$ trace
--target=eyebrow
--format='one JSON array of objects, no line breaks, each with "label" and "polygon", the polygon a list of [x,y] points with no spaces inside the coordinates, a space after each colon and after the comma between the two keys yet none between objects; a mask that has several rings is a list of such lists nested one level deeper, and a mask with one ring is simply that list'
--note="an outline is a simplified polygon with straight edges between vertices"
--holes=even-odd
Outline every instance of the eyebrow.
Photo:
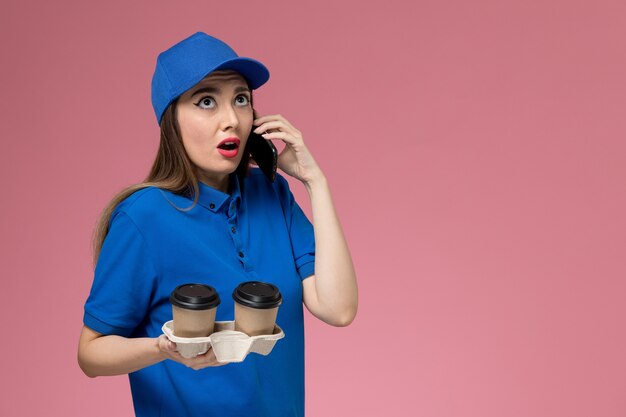
[{"label": "eyebrow", "polygon": [[[221,92],[222,91],[218,88],[214,87],[203,87],[205,88],[201,88],[193,93],[191,97],[201,93],[211,93],[220,94]],[[250,92],[249,87],[239,86],[234,89],[235,94],[236,93],[243,92]]]}]

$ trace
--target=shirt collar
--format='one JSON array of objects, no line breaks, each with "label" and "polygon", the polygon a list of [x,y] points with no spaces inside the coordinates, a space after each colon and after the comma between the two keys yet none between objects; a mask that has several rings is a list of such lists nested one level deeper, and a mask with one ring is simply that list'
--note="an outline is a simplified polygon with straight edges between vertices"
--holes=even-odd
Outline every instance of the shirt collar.
[{"label": "shirt collar", "polygon": [[233,201],[238,206],[241,196],[239,180],[237,175],[234,173],[229,175],[229,181],[230,195],[214,188],[201,182],[198,182],[199,192],[198,203],[212,212],[218,212],[225,206],[225,210],[229,210],[231,204],[230,201]]}]

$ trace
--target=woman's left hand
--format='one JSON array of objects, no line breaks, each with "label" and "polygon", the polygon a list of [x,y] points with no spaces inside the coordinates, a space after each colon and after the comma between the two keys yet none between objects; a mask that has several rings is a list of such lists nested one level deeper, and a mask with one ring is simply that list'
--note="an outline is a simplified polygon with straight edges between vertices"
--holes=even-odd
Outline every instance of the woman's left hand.
[{"label": "woman's left hand", "polygon": [[269,140],[274,139],[282,140],[286,146],[279,155],[278,160],[278,167],[287,174],[294,177],[307,184],[321,174],[321,170],[305,145],[303,140],[302,133],[298,130],[281,115],[267,115],[254,120],[254,132],[261,134],[264,138]]}]

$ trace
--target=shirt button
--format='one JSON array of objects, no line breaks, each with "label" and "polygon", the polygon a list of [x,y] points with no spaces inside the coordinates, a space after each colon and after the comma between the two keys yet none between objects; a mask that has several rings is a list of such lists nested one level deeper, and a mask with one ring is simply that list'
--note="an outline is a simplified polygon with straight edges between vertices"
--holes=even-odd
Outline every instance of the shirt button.
[{"label": "shirt button", "polygon": [[239,254],[238,252],[239,257],[243,258],[244,257],[244,253],[240,251]]},{"label": "shirt button", "polygon": [[214,203],[210,203],[209,207],[210,209],[214,209],[215,208],[215,204]]},{"label": "shirt button", "polygon": [[233,227],[232,226],[231,231],[233,234],[236,233],[236,229],[237,228]]}]

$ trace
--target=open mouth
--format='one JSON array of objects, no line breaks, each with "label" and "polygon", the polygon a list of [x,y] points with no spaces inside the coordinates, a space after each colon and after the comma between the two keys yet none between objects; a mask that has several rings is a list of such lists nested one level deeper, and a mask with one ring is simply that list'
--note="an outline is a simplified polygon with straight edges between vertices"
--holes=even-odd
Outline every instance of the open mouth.
[{"label": "open mouth", "polygon": [[217,147],[219,153],[223,156],[227,158],[233,158],[237,156],[240,144],[240,140],[235,137],[231,137],[233,138],[228,138],[219,143]]},{"label": "open mouth", "polygon": [[234,142],[227,142],[220,144],[218,147],[219,149],[223,149],[229,151],[237,149],[239,146],[239,144]]}]

